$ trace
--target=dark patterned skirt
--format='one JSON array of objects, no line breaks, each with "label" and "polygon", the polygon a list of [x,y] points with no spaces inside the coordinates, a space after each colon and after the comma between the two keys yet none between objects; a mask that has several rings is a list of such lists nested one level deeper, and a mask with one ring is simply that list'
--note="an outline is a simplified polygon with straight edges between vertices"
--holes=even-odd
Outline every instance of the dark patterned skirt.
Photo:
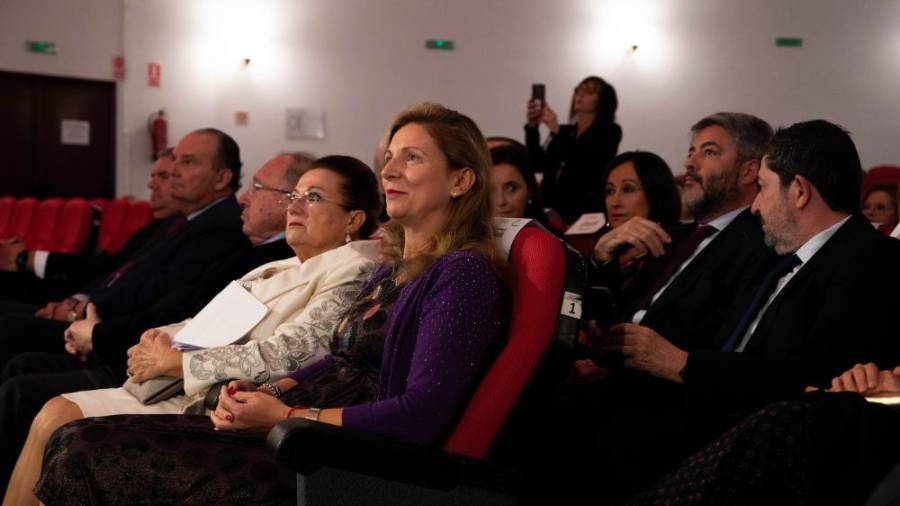
[{"label": "dark patterned skirt", "polygon": [[83,419],[66,425],[54,433],[50,440],[45,454],[43,474],[35,489],[36,496],[47,505],[126,504],[296,504],[296,474],[273,461],[264,448],[266,432],[216,432],[207,417],[175,415],[122,415]]},{"label": "dark patterned skirt", "polygon": [[861,395],[847,393],[808,395],[803,399],[772,404],[751,415],[681,463],[677,469],[630,502],[630,506],[777,505],[863,504],[872,490],[900,458],[900,414],[887,407],[868,403]]}]

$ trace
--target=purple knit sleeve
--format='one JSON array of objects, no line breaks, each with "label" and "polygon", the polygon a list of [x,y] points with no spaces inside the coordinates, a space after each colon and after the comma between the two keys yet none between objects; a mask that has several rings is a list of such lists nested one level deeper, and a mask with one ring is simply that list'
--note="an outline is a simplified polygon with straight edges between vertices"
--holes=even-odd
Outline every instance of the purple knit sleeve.
[{"label": "purple knit sleeve", "polygon": [[[444,257],[433,269],[427,290],[422,299],[420,314],[407,319],[418,322],[414,348],[404,391],[399,395],[372,403],[344,408],[342,419],[344,426],[393,436],[403,440],[424,444],[432,444],[448,430],[457,417],[489,357],[491,345],[502,329],[503,305],[499,279],[487,261],[478,255],[467,253]],[[392,371],[382,371],[383,378]]]}]

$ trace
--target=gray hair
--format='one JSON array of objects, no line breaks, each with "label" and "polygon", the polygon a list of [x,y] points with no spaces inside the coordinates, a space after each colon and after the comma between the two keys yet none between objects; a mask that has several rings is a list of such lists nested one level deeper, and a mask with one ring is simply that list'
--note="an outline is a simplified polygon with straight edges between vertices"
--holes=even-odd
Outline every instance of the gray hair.
[{"label": "gray hair", "polygon": [[772,127],[765,121],[755,116],[746,113],[726,112],[718,112],[702,119],[692,126],[691,133],[696,134],[702,130],[711,126],[720,126],[729,133],[736,147],[739,163],[753,159],[761,159],[766,152],[774,134]]},{"label": "gray hair", "polygon": [[310,167],[315,160],[315,156],[307,152],[289,152],[282,155],[285,156],[289,156],[292,160],[291,164],[286,169],[283,177],[286,184],[291,188],[295,187],[300,178]]}]

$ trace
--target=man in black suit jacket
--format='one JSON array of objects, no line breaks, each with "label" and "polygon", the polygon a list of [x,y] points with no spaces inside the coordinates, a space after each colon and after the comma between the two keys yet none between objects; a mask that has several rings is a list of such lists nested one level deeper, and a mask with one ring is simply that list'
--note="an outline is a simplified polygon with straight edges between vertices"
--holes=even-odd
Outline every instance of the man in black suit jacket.
[{"label": "man in black suit jacket", "polygon": [[[858,362],[873,362],[886,366],[900,362],[894,322],[896,307],[894,291],[900,284],[900,242],[877,233],[857,212],[862,171],[854,144],[840,127],[821,120],[800,123],[778,132],[759,172],[760,190],[752,209],[761,216],[766,243],[782,256],[786,268],[741,294],[716,339],[719,350],[683,350],[652,329],[636,324],[619,324],[597,344],[602,351],[622,356],[626,366],[685,387],[686,401],[667,419],[672,441],[691,444],[707,439],[737,418],[767,402],[801,394],[805,385],[828,386],[831,378]],[[649,449],[643,458],[670,461],[666,456],[654,455]]]},{"label": "man in black suit jacket", "polygon": [[[667,233],[656,223],[637,216],[601,237],[595,248],[593,259],[604,266],[601,278],[615,289],[619,283],[616,255],[633,248],[650,256],[634,280],[623,291],[618,301],[621,308],[620,321],[629,321],[647,326],[689,348],[708,348],[738,290],[754,282],[760,266],[771,261],[772,255],[765,246],[757,218],[750,213],[749,207],[757,193],[756,179],[762,156],[773,131],[766,122],[751,115],[739,113],[716,113],[700,120],[691,129],[693,134],[685,163],[685,200],[697,222]],[[712,225],[717,229],[702,242],[689,244],[683,258],[673,258],[681,243],[687,243],[697,226]]]},{"label": "man in black suit jacket", "polygon": [[[772,136],[772,128],[764,121],[750,114],[722,112],[701,119],[691,127],[692,136],[685,163],[687,172],[684,198],[697,222],[668,232],[652,221],[636,217],[600,237],[595,247],[594,260],[600,267],[599,280],[619,293],[617,304],[622,308],[618,321],[636,322],[671,338],[688,349],[709,349],[738,290],[755,282],[760,266],[771,263],[772,255],[764,243],[758,219],[748,210],[757,192],[757,178],[762,156]],[[539,455],[535,474],[560,473],[560,480],[588,469],[585,465],[573,470],[558,464],[571,458],[571,452],[585,448],[585,440],[595,438],[598,431],[610,434],[612,442],[618,442],[623,431],[638,433],[655,430],[655,421],[631,415],[644,404],[676,403],[680,394],[664,381],[642,375],[623,373],[615,366],[616,375],[604,380],[563,386],[554,400],[553,410],[566,425],[550,431],[555,437],[546,439],[547,449],[533,453]],[[632,282],[621,291],[617,255],[633,248],[649,257]],[[605,373],[611,364],[622,365],[616,358],[597,367],[588,360],[579,361],[575,371],[578,378],[591,380]],[[691,235],[702,226],[716,227],[702,240],[692,240]],[[580,482],[591,483],[592,477],[586,476]],[[614,464],[629,468],[620,460]]]},{"label": "man in black suit jacket", "polygon": [[[99,277],[72,298],[79,302],[67,307],[70,321],[84,316],[87,302],[92,302],[105,317],[113,317],[143,309],[171,290],[199,279],[209,266],[222,259],[234,249],[247,245],[247,239],[241,232],[240,210],[233,193],[239,185],[240,167],[239,149],[233,139],[218,130],[206,129],[192,132],[180,140],[176,149],[176,160],[172,170],[172,197],[179,205],[182,213],[166,219],[159,234],[110,275]],[[53,315],[40,314],[33,317],[13,315],[0,318],[0,367],[4,367],[10,358],[22,352],[37,351],[60,353],[60,340],[68,323],[46,318]]]},{"label": "man in black suit jacket", "polygon": [[11,360],[3,372],[0,388],[0,433],[4,436],[0,444],[0,454],[4,455],[0,468],[0,484],[7,479],[33,417],[48,399],[66,392],[120,386],[125,380],[126,350],[138,342],[142,332],[153,327],[183,320],[198,311],[230,282],[262,264],[290,257],[294,254],[284,239],[288,201],[286,197],[313,160],[305,154],[280,155],[263,165],[253,178],[251,189],[243,192],[239,199],[242,208],[243,232],[254,246],[236,249],[228,258],[206,273],[199,283],[178,287],[147,309],[101,322],[94,305],[89,305],[87,318],[73,322],[66,331],[70,354],[24,353]]},{"label": "man in black suit jacket", "polygon": [[[174,150],[170,148],[162,152],[152,168],[147,186],[150,191],[149,201],[152,211],[153,221],[134,232],[122,248],[114,253],[93,253],[69,254],[27,250],[21,241],[0,241],[0,298],[0,315],[15,312],[33,314],[38,309],[35,304],[45,306],[44,313],[52,315],[59,306],[59,319],[64,320],[68,313],[59,300],[98,276],[108,274],[122,265],[160,232],[160,227],[165,219],[181,211],[171,195],[170,175],[174,161]],[[16,261],[21,254],[25,259],[24,266]],[[19,301],[24,304],[10,304],[10,301]],[[72,301],[70,305],[74,306],[78,301]]]}]

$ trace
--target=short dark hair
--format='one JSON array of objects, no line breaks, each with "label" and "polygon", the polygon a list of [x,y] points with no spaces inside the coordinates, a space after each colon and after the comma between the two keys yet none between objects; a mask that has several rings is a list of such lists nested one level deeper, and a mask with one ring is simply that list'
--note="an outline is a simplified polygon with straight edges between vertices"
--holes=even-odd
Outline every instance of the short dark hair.
[{"label": "short dark hair", "polygon": [[242,163],[240,159],[240,150],[238,145],[232,137],[220,130],[213,128],[203,128],[192,132],[216,136],[218,142],[217,149],[213,161],[213,168],[216,170],[228,170],[233,174],[229,185],[233,191],[237,191],[240,187],[241,171]]},{"label": "short dark hair", "polygon": [[[616,90],[610,83],[597,76],[588,76],[581,81],[575,89],[585,84],[591,84],[597,87],[598,93],[598,100],[595,121],[596,124],[609,124],[614,122],[618,103]],[[574,89],[570,109],[570,121],[574,118],[575,92]]]},{"label": "short dark hair", "polygon": [[341,189],[346,208],[362,210],[366,217],[359,231],[360,237],[364,239],[369,237],[375,230],[378,225],[377,219],[379,215],[381,205],[377,181],[373,170],[363,162],[354,157],[341,155],[329,155],[316,160],[310,165],[309,170],[318,169],[328,170],[340,176],[342,180]]},{"label": "short dark hair", "polygon": [[507,145],[515,145],[525,147],[520,141],[513,139],[509,137],[501,136],[490,136],[485,139],[488,143],[493,142],[499,143],[498,146]]},{"label": "short dark hair", "polygon": [[495,147],[490,150],[492,165],[508,164],[517,170],[525,182],[530,196],[529,201],[526,205],[524,217],[534,219],[549,228],[547,217],[544,211],[538,185],[534,173],[531,157],[527,149],[522,144],[509,144]]},{"label": "short dark hair", "polygon": [[789,127],[780,129],[776,132],[766,155],[766,166],[778,175],[782,186],[786,186],[798,175],[802,176],[813,185],[831,210],[841,212],[853,213],[858,212],[863,172],[856,148],[847,131],[841,126],[819,119],[795,124]]},{"label": "short dark hair", "polygon": [[[632,151],[619,154],[608,164],[601,181],[605,187],[611,172],[618,167],[628,162],[632,162],[650,207],[649,220],[659,223],[665,228],[676,224],[680,218],[681,210],[680,194],[676,185],[671,169],[661,157],[651,152],[641,151]],[[605,199],[601,199],[602,212],[607,213]]]},{"label": "short dark hair", "polygon": [[692,126],[691,133],[696,134],[702,130],[711,126],[720,126],[728,132],[735,144],[738,155],[738,164],[753,159],[760,160],[765,153],[773,134],[773,129],[767,122],[755,116],[746,113],[726,112],[718,112],[702,119]]}]

